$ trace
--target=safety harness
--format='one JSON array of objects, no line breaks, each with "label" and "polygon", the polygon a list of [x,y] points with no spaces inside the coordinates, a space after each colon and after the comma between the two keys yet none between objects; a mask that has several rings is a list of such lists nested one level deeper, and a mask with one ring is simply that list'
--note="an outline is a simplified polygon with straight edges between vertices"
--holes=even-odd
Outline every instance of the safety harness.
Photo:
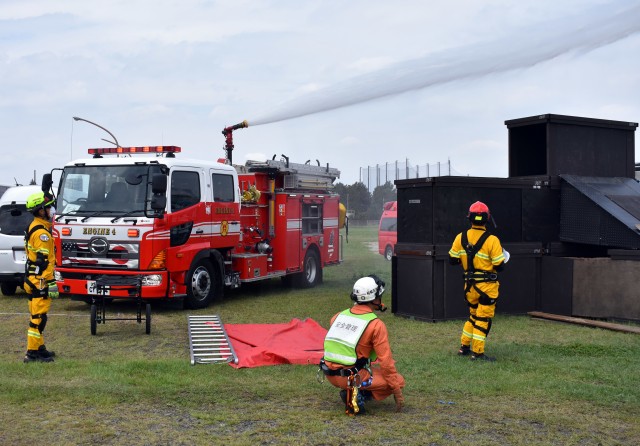
[{"label": "safety harness", "polygon": [[[366,358],[359,358],[354,366],[347,368],[342,368],[334,370],[329,368],[323,359],[320,360],[319,369],[325,376],[341,376],[347,378],[347,386],[345,402],[345,413],[348,415],[356,415],[363,409],[364,401],[364,396],[360,394],[360,388],[366,387],[370,386],[373,380],[373,374],[370,368],[370,360]],[[369,373],[369,378],[363,382],[358,372],[361,370],[367,370]]]},{"label": "safety harness", "polygon": [[[496,300],[491,298],[476,286],[477,283],[490,282],[498,282],[498,274],[492,271],[476,270],[474,264],[475,255],[479,252],[488,238],[491,234],[487,231],[483,229],[477,229],[485,231],[477,241],[475,245],[470,243],[467,236],[467,231],[462,231],[461,238],[462,245],[467,255],[467,269],[464,273],[465,286],[465,300],[468,306],[477,310],[478,304],[471,304],[467,298],[467,293],[473,288],[479,295],[478,302],[483,305],[491,305],[495,304]],[[488,335],[491,328],[492,319],[478,316],[470,316],[469,321],[474,327]],[[488,327],[486,330],[476,324],[476,320],[488,322]]]}]

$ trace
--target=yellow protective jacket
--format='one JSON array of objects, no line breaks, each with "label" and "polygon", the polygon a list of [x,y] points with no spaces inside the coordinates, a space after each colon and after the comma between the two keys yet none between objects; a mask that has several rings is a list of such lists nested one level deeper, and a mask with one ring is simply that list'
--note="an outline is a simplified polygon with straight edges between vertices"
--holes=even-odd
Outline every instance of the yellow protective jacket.
[{"label": "yellow protective jacket", "polygon": [[[491,234],[486,240],[481,248],[476,254],[474,258],[474,270],[479,271],[496,272],[495,267],[503,263],[505,259],[502,246],[498,238]],[[456,237],[449,252],[449,257],[460,259],[463,269],[468,271],[467,260],[467,254],[462,244],[462,234],[460,233]],[[499,285],[497,281],[495,282],[488,282],[478,283],[477,287],[491,298],[497,298]],[[484,227],[473,225],[467,232],[468,242],[474,245],[485,231]]]},{"label": "yellow protective jacket", "polygon": [[36,290],[30,285],[33,284],[37,290],[43,290],[48,286],[53,284],[54,278],[55,258],[54,243],[51,232],[51,222],[36,216],[27,230],[27,237],[25,237],[25,247],[27,259],[24,288],[27,293],[31,294],[35,294]]}]

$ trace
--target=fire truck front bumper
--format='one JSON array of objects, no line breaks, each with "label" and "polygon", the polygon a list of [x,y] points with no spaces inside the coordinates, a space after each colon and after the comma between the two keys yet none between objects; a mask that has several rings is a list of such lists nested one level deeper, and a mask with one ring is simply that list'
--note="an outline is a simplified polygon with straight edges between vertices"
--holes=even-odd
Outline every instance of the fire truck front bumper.
[{"label": "fire truck front bumper", "polygon": [[175,285],[170,282],[168,273],[164,271],[137,271],[133,273],[118,271],[111,272],[99,271],[85,271],[79,273],[69,269],[60,268],[55,270],[55,277],[60,294],[76,300],[90,300],[92,296],[99,296],[116,299],[124,299],[138,297],[144,299],[161,299],[179,297],[175,292]]}]

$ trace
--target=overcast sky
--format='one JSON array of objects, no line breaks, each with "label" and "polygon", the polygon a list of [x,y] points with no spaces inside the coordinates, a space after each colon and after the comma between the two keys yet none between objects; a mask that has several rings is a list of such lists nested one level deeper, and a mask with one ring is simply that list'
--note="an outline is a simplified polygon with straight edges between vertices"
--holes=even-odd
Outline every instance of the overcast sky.
[{"label": "overcast sky", "polygon": [[640,121],[640,2],[571,0],[314,1],[102,0],[1,0],[0,5],[0,184],[28,183],[37,170],[38,183],[44,172],[86,155],[88,147],[108,147],[105,131],[71,118],[77,115],[110,129],[122,146],[179,145],[184,157],[217,159],[224,156],[222,128],[247,119],[251,127],[234,132],[234,162],[285,154],[294,162],[319,161],[341,170],[341,181],[349,185],[360,179],[360,168],[409,159],[411,165],[450,161],[455,174],[488,177],[508,176],[506,120],[549,113],[636,122]]}]

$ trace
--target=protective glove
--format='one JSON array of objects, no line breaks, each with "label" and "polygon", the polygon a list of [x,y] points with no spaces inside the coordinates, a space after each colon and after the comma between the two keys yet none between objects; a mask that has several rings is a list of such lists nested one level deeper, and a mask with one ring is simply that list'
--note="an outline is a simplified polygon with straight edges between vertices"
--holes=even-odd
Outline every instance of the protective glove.
[{"label": "protective glove", "polygon": [[503,254],[505,259],[504,262],[505,264],[509,261],[510,257],[510,253],[505,249],[503,247]]},{"label": "protective glove", "polygon": [[396,405],[396,412],[401,412],[404,406],[404,398],[401,389],[397,389],[395,390],[394,391],[394,398]]},{"label": "protective glove", "polygon": [[57,298],[59,297],[59,293],[57,285],[53,285],[48,288],[48,297],[52,299]]}]

